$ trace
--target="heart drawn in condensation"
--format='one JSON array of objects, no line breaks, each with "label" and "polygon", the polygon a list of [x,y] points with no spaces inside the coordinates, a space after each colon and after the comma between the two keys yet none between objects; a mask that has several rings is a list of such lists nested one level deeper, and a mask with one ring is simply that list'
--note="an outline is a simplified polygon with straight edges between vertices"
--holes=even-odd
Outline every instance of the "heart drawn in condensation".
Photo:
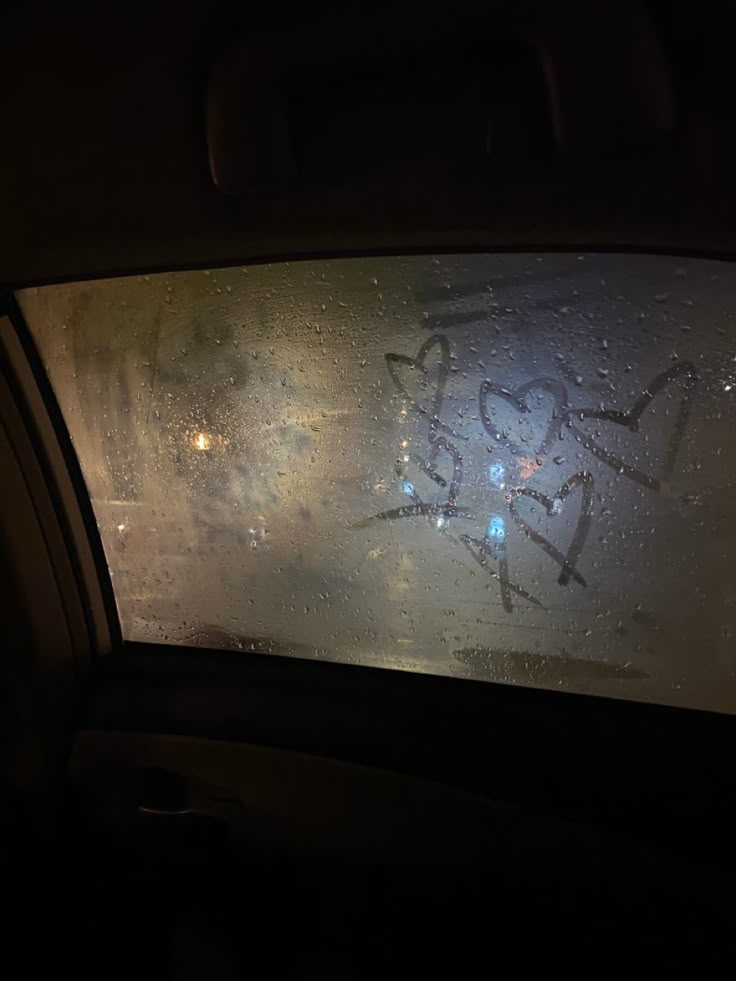
[{"label": "heart drawn in condensation", "polygon": [[[444,399],[450,363],[450,349],[448,339],[441,335],[435,334],[426,340],[421,346],[415,357],[392,353],[385,354],[388,371],[394,385],[414,411],[428,418],[430,422],[430,440],[433,439],[438,428],[455,437],[466,439],[443,423],[440,418]],[[427,365],[428,356],[434,348],[438,349],[439,358],[434,380]],[[410,389],[411,373],[415,373],[413,389]]]},{"label": "heart drawn in condensation", "polygon": [[[513,390],[507,389],[486,379],[481,385],[479,397],[480,416],[485,430],[492,439],[504,445],[517,456],[540,456],[547,453],[566,419],[568,400],[565,387],[554,378],[540,378],[532,380]],[[541,442],[536,448],[521,445],[497,429],[491,414],[489,402],[495,399],[509,405],[520,414],[532,413],[527,396],[535,390],[551,394],[554,400],[546,432]]]},{"label": "heart drawn in condensation", "polygon": [[[446,507],[450,510],[456,507],[463,476],[463,459],[458,449],[443,437],[438,437],[429,444],[429,451],[426,458],[416,454],[410,454],[408,462],[402,458],[397,461],[396,473],[403,481],[410,475],[407,464],[411,463],[419,469],[424,475],[441,488],[448,488]],[[440,469],[437,465],[442,456],[448,457],[452,467],[451,475],[446,468]],[[443,476],[448,471],[448,477]]]},{"label": "heart drawn in condensation", "polygon": [[649,407],[656,395],[677,379],[682,381],[683,389],[674,428],[667,444],[662,472],[660,477],[645,473],[634,465],[598,443],[595,438],[573,424],[571,428],[578,440],[599,459],[625,477],[655,491],[660,491],[662,481],[671,476],[687,425],[698,380],[695,366],[688,362],[680,362],[653,380],[630,410],[624,411],[609,409],[583,409],[570,411],[570,418],[596,419],[613,423],[626,428],[632,433],[638,433],[641,416]]},{"label": "heart drawn in condensation", "polygon": [[[463,459],[458,449],[443,437],[437,437],[429,445],[428,458],[415,454],[408,455],[408,459],[400,457],[396,465],[396,473],[402,483],[402,491],[410,500],[405,504],[374,515],[352,525],[356,528],[368,527],[372,523],[378,521],[389,521],[416,516],[425,516],[438,529],[446,533],[450,518],[474,519],[473,513],[458,506],[457,502],[463,476]],[[423,487],[417,489],[412,467],[416,467],[420,472],[443,490],[443,497],[446,488],[446,500],[437,501],[425,501]],[[438,467],[438,460],[445,454],[450,460],[452,469],[443,468],[448,477]]]},{"label": "heart drawn in condensation", "polygon": [[[562,485],[552,499],[539,490],[526,486],[512,490],[508,496],[509,509],[518,527],[525,534],[560,566],[561,571],[558,581],[560,585],[567,585],[571,578],[585,588],[587,583],[576,567],[589,533],[592,521],[592,507],[594,484],[593,476],[587,472],[581,472],[573,476]],[[519,513],[516,502],[519,497],[529,497],[543,505],[550,516],[556,516],[561,513],[565,500],[579,488],[581,490],[579,514],[571,542],[565,553],[527,523]]]}]

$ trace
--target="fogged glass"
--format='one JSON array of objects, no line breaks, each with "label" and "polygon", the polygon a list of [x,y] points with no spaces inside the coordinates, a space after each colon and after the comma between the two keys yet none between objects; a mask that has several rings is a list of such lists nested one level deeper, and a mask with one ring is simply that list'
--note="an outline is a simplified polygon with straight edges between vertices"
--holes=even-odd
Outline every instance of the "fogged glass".
[{"label": "fogged glass", "polygon": [[25,290],[19,296],[66,418],[94,504],[126,639],[262,651],[735,710],[736,388],[735,274],[727,263],[642,256],[476,255],[319,261],[125,278]]}]

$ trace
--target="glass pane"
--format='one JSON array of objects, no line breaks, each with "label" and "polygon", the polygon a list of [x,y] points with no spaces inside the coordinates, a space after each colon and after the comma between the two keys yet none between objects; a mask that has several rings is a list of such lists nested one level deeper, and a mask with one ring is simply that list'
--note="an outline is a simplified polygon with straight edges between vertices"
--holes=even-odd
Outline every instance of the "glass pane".
[{"label": "glass pane", "polygon": [[641,256],[475,255],[320,261],[114,279],[25,290],[18,295],[66,417],[90,492],[109,563],[126,639],[257,650],[736,711],[736,501],[736,333],[733,326],[736,276],[728,263]]}]

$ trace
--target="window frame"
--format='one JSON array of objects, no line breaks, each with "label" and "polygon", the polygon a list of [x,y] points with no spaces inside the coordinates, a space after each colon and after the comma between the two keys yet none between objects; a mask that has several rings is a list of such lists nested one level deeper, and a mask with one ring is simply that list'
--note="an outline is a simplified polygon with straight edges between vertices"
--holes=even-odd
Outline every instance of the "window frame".
[{"label": "window frame", "polygon": [[[32,336],[13,294],[0,295],[0,364],[17,412],[17,419],[9,419],[6,411],[0,419],[16,444],[27,443],[34,459],[36,473],[25,465],[24,474],[30,497],[37,512],[46,511],[44,535],[55,570],[58,586],[72,629],[74,648],[81,660],[122,648],[122,635],[112,583],[92,505],[66,424]],[[44,610],[33,612],[43,626]],[[51,521],[56,526],[54,535],[49,528]]]},{"label": "window frame", "polygon": [[[91,642],[88,650],[95,655],[125,652],[137,653],[145,649],[157,650],[160,646],[150,641],[123,639],[112,581],[92,503],[67,426],[31,331],[13,292],[9,291],[3,299],[15,341],[4,345],[12,355],[11,361],[19,381],[17,388],[18,399],[39,447],[45,473],[64,532],[79,589],[91,609],[86,622]],[[66,276],[62,282],[125,277],[135,275],[137,271],[119,270],[104,276]],[[224,651],[220,648],[194,647],[172,644],[174,650],[195,655]],[[420,252],[383,251],[369,255],[403,256],[435,255],[435,248]],[[211,263],[196,263],[169,272],[191,272],[215,268]],[[264,259],[246,264],[261,265],[276,261],[286,263],[302,259],[313,260],[314,256],[300,256],[295,258]],[[323,259],[368,258],[363,252],[357,255],[339,253],[319,256]],[[725,260],[723,256],[688,253],[677,258]],[[245,645],[235,655],[260,655],[262,647]],[[582,693],[572,689],[569,693],[583,698],[608,699],[606,695]],[[668,254],[661,251],[625,250],[660,258]],[[17,289],[55,285],[51,282],[18,284]],[[451,254],[486,252],[488,248],[453,250]],[[584,251],[591,254],[609,254],[611,250],[586,247]],[[140,275],[163,275],[166,270],[137,270]],[[483,679],[480,684],[504,686],[504,682]],[[647,700],[627,698],[614,700],[639,704]],[[223,264],[222,269],[240,267],[244,262]],[[710,712],[711,708],[694,708],[687,711]],[[349,671],[365,665],[347,664]],[[62,474],[60,460],[67,471]],[[544,690],[529,686],[532,691]]]}]

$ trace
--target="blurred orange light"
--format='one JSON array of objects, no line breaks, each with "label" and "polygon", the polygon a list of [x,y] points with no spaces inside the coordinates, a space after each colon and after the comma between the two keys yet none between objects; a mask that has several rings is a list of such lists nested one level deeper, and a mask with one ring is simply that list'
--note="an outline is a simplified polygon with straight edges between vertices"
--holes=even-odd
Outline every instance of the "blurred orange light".
[{"label": "blurred orange light", "polygon": [[212,439],[207,433],[199,432],[194,435],[192,442],[195,449],[201,451],[206,451],[210,449],[212,444]]}]

